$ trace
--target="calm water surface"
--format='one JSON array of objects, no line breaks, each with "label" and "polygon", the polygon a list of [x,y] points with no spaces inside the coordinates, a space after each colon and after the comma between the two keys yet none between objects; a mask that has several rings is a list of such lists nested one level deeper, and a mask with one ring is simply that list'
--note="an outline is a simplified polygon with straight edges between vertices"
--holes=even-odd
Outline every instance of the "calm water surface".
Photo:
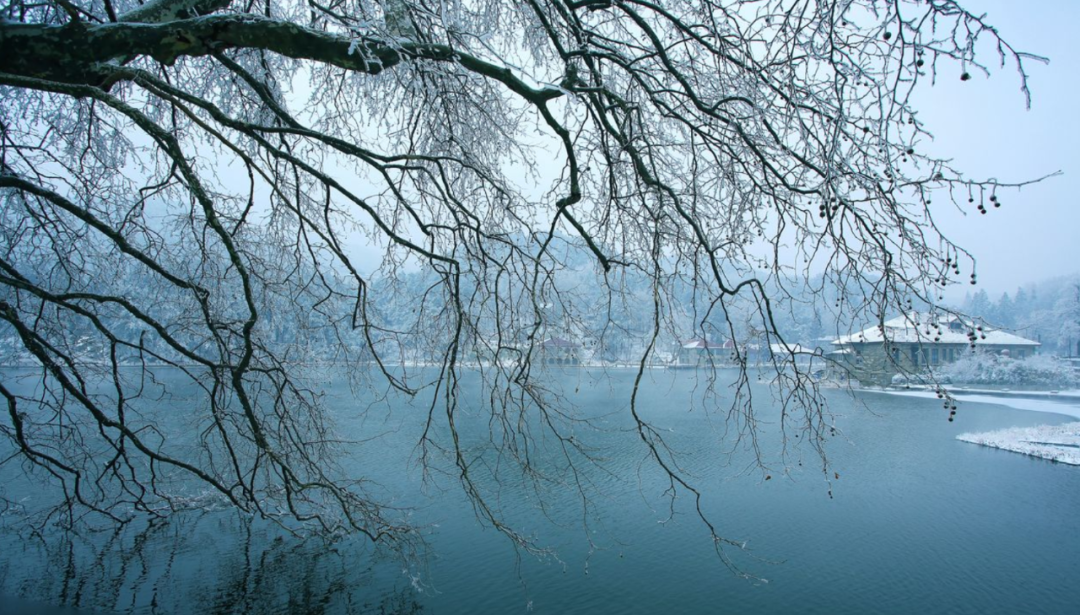
[{"label": "calm water surface", "polygon": [[[559,554],[542,560],[516,552],[505,537],[481,526],[451,476],[432,476],[423,493],[414,444],[426,410],[419,404],[370,407],[341,386],[327,385],[343,433],[384,434],[342,462],[350,473],[375,478],[400,505],[416,507],[414,518],[427,528],[432,555],[426,566],[407,569],[395,561],[375,555],[359,540],[296,540],[265,523],[221,511],[181,514],[168,523],[109,532],[32,536],[9,529],[0,534],[0,607],[24,609],[31,603],[130,613],[577,613],[1074,613],[1080,597],[1080,469],[955,441],[958,432],[1066,422],[1067,417],[978,404],[963,405],[957,423],[949,423],[935,400],[826,391],[840,433],[829,441],[829,482],[815,453],[790,436],[786,460],[779,458],[778,414],[765,387],[755,384],[759,436],[770,468],[747,472],[750,454],[724,438],[724,413],[707,415],[690,403],[700,390],[692,372],[656,372],[642,398],[641,409],[663,432],[705,495],[701,505],[722,535],[747,543],[747,552],[727,549],[733,565],[760,580],[741,578],[719,559],[685,492],[671,505],[662,497],[666,484],[628,426],[626,402],[633,375],[615,372],[599,378],[570,370],[562,375],[567,396],[606,431],[592,436],[604,470],[585,471],[592,496],[586,516],[578,493],[560,488],[543,494],[549,515],[538,513],[535,493],[516,482],[503,483],[499,501],[506,517]],[[487,417],[463,412],[462,428],[477,438],[486,435]],[[9,478],[0,483],[8,496],[20,495],[21,483]]]}]

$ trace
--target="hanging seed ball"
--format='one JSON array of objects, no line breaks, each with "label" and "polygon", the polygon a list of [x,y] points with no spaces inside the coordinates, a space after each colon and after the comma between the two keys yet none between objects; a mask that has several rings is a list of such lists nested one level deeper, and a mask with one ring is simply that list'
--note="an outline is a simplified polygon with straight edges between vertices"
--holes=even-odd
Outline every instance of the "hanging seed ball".
[{"label": "hanging seed ball", "polygon": [[913,148],[909,148],[906,150],[906,154],[911,155],[915,154],[914,153],[914,149]]},{"label": "hanging seed ball", "polygon": [[994,207],[996,208],[1001,207],[1001,202],[999,201],[995,201],[994,203]]},{"label": "hanging seed ball", "polygon": [[892,33],[887,31],[887,32],[884,33],[884,39],[886,40],[890,40],[892,36]]},{"label": "hanging seed ball", "polygon": [[990,200],[993,202],[997,200],[997,199],[996,195],[991,195]]},{"label": "hanging seed ball", "polygon": [[968,72],[964,72],[960,77],[962,81],[966,81],[970,80],[971,76]]},{"label": "hanging seed ball", "polygon": [[917,67],[921,67],[925,64],[924,60],[920,58],[916,61],[916,65]]},{"label": "hanging seed ball", "polygon": [[954,419],[951,415],[948,419],[949,422],[954,422]]}]

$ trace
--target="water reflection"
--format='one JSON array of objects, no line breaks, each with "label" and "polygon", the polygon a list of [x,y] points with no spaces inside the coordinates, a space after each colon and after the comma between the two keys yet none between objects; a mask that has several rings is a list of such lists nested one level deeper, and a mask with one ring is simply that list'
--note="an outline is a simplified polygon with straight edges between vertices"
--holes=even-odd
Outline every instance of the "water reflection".
[{"label": "water reflection", "polygon": [[337,613],[421,613],[418,593],[398,567],[381,558],[357,538],[337,541],[298,538],[271,524],[230,512],[180,513],[169,520],[103,531],[35,531],[11,526],[0,528],[0,600],[6,595],[45,604],[121,613],[280,613],[314,615]]}]

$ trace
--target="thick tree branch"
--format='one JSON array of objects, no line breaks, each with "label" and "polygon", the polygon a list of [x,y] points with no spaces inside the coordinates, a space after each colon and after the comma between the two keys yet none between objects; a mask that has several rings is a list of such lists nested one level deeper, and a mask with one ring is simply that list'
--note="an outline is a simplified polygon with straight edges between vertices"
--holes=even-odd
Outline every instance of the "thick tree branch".
[{"label": "thick tree branch", "polygon": [[198,17],[160,23],[110,23],[98,25],[73,24],[61,26],[0,22],[0,72],[77,83],[101,83],[104,70],[99,64],[134,56],[148,56],[165,64],[171,64],[181,57],[197,57],[235,48],[265,50],[295,59],[312,61],[360,73],[377,74],[404,61],[417,59],[455,63],[470,71],[500,82],[513,92],[536,105],[562,95],[561,91],[553,88],[534,88],[515,76],[511,70],[445,45],[395,41],[391,43],[368,37],[352,38],[307,28],[293,23],[249,15],[228,15]]}]

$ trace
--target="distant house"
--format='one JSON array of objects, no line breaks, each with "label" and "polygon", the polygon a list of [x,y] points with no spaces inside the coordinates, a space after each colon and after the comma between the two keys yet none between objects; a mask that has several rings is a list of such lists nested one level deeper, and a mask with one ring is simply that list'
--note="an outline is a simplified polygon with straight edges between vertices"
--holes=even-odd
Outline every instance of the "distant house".
[{"label": "distant house", "polygon": [[745,341],[739,342],[737,346],[735,341],[729,339],[724,342],[723,346],[727,351],[727,359],[733,363],[739,360],[749,364],[758,364],[769,359],[771,350],[758,343]]},{"label": "distant house", "polygon": [[798,344],[789,344],[773,343],[769,345],[769,351],[766,358],[770,360],[784,361],[793,359],[797,363],[808,363],[812,357],[821,355],[813,351]]},{"label": "distant house", "polygon": [[581,345],[559,337],[549,337],[541,342],[539,346],[541,350],[544,363],[554,365],[579,365],[581,361],[580,354]]},{"label": "distant house", "polygon": [[677,363],[683,365],[699,365],[709,363],[715,364],[732,365],[739,359],[747,363],[756,363],[768,357],[762,353],[762,345],[755,343],[740,342],[737,346],[735,341],[728,339],[721,343],[701,338],[694,338],[681,343],[676,353]]},{"label": "distant house", "polygon": [[976,350],[1021,359],[1036,353],[1041,344],[1013,334],[974,323],[951,314],[912,313],[891,319],[878,326],[844,336],[832,342],[837,351],[829,355],[838,361],[841,367],[865,384],[889,384],[893,376],[901,371],[917,372],[955,361],[971,351],[973,344]]},{"label": "distant house", "polygon": [[680,343],[676,353],[677,363],[683,365],[697,365],[712,362],[721,363],[730,357],[731,350],[722,343],[713,342],[704,338],[694,338]]}]

